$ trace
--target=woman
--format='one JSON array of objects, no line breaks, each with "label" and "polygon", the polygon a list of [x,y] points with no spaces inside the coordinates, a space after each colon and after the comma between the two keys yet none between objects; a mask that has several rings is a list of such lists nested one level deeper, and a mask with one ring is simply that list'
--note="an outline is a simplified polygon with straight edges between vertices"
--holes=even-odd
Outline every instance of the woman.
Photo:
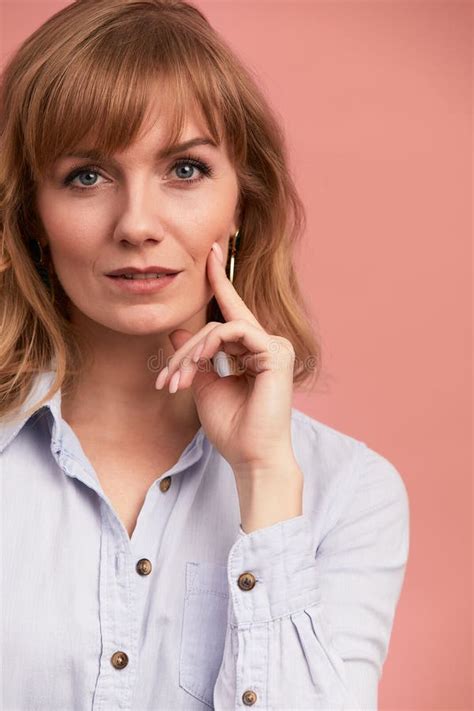
[{"label": "woman", "polygon": [[246,706],[269,709],[376,709],[377,691],[408,557],[408,496],[401,476],[391,463],[369,447],[291,407],[293,387],[320,376],[321,353],[298,287],[291,255],[304,224],[304,210],[290,176],[283,133],[253,78],[196,7],[178,0],[81,0],[65,7],[29,37],[10,60],[3,74],[1,117],[2,272],[1,429],[2,484],[4,708],[23,709],[231,709]]}]

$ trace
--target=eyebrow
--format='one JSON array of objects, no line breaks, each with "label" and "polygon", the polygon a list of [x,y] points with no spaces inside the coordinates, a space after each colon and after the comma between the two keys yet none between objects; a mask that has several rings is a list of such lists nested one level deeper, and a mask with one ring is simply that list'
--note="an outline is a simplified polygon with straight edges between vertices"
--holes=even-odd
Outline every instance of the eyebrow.
[{"label": "eyebrow", "polygon": [[[172,146],[164,150],[160,150],[155,155],[156,159],[161,160],[170,157],[190,148],[201,145],[208,145],[215,148],[218,148],[218,144],[212,139],[203,137],[196,137],[189,140]],[[91,160],[108,160],[114,163],[114,158],[107,156],[99,150],[91,149],[78,149],[73,152],[62,155],[60,158],[81,158]]]}]

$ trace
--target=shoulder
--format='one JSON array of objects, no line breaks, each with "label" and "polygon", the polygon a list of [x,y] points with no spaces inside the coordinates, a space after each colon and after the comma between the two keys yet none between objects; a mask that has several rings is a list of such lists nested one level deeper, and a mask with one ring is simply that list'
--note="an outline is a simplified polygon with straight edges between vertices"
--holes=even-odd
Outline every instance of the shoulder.
[{"label": "shoulder", "polygon": [[292,438],[295,455],[304,476],[305,506],[323,521],[326,532],[347,517],[363,516],[373,510],[385,510],[387,516],[394,516],[408,524],[409,512],[409,501],[407,488],[402,475],[395,465],[380,452],[370,447],[364,442],[348,434],[338,430],[292,407]]},{"label": "shoulder", "polygon": [[357,450],[363,443],[350,435],[336,429],[318,420],[295,408],[292,408],[292,435],[294,447],[302,456],[307,455],[323,454],[330,459],[332,465],[340,464],[347,465]]}]

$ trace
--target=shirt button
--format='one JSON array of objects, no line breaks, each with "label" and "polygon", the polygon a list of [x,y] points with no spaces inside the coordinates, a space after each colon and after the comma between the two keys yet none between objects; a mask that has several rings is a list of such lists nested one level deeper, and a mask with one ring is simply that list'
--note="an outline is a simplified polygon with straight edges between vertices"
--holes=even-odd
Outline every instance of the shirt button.
[{"label": "shirt button", "polygon": [[171,485],[171,478],[172,477],[168,476],[166,477],[160,481],[159,486],[161,491],[164,492],[168,491]]},{"label": "shirt button", "polygon": [[254,587],[256,580],[253,574],[249,572],[245,572],[239,576],[238,581],[239,588],[246,591],[250,590]]},{"label": "shirt button", "polygon": [[128,657],[126,653],[121,651],[117,651],[112,655],[111,660],[113,666],[117,669],[122,669],[127,666],[128,662]]},{"label": "shirt button", "polygon": [[152,569],[152,565],[151,563],[148,559],[144,558],[138,561],[136,565],[136,570],[138,574],[143,575],[149,575]]},{"label": "shirt button", "polygon": [[255,692],[251,690],[246,690],[242,696],[242,700],[245,705],[252,705],[256,702],[257,698],[257,696]]}]

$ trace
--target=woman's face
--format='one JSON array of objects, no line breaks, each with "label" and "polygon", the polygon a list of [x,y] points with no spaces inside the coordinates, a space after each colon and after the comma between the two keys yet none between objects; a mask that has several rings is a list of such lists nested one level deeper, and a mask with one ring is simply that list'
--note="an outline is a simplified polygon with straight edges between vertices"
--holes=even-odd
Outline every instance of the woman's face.
[{"label": "woman's face", "polygon": [[[71,303],[71,318],[80,315],[115,331],[136,335],[143,335],[172,330],[206,308],[213,294],[206,273],[206,262],[212,243],[218,241],[226,255],[230,236],[238,229],[238,181],[224,146],[197,145],[167,157],[159,157],[161,142],[160,124],[156,120],[127,151],[114,155],[113,161],[62,156],[53,167],[50,175],[37,189],[37,205],[56,274]],[[180,273],[167,285],[156,293],[137,294],[121,288],[118,280],[105,276],[112,271],[129,267],[145,268],[150,266],[164,266]],[[190,117],[182,137],[182,142],[210,136]],[[88,145],[79,148],[87,151]]]}]

